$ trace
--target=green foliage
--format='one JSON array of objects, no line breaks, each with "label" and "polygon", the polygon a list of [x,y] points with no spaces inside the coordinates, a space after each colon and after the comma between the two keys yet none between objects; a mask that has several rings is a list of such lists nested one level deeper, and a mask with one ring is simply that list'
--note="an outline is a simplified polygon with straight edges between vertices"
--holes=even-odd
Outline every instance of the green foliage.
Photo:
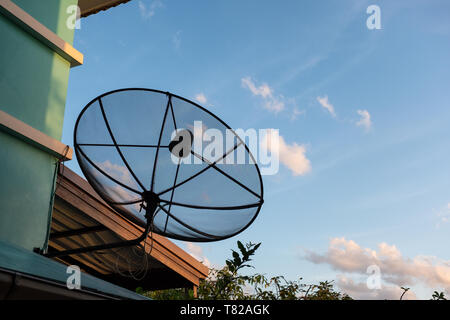
[{"label": "green foliage", "polygon": [[262,243],[254,244],[250,242],[244,246],[239,240],[237,243],[240,253],[232,249],[232,259],[227,259],[225,267],[219,270],[211,269],[209,277],[201,283],[199,288],[198,293],[200,299],[219,299],[223,300],[240,299],[246,299],[247,295],[244,291],[244,287],[248,278],[247,276],[243,276],[237,273],[244,268],[254,268],[248,263],[253,260],[251,258]]},{"label": "green foliage", "polygon": [[432,296],[432,300],[448,300],[445,297],[445,296],[444,292],[442,292],[434,291],[433,295]]},{"label": "green foliage", "polygon": [[193,300],[194,298],[193,290],[188,290],[186,293],[186,289],[182,288],[162,290],[149,291],[145,291],[142,287],[138,287],[136,290],[137,293],[145,296],[152,299],[157,300]]},{"label": "green foliage", "polygon": [[232,250],[232,259],[227,259],[225,267],[219,270],[212,269],[209,277],[202,282],[199,288],[199,299],[216,299],[231,300],[235,299],[258,300],[296,300],[300,299],[317,300],[341,300],[352,299],[347,295],[334,291],[332,282],[322,282],[318,285],[309,285],[301,283],[302,277],[297,281],[286,280],[283,276],[277,276],[269,278],[262,274],[256,274],[248,276],[239,274],[238,271],[244,268],[254,268],[249,262],[262,243],[255,244],[249,243],[244,246],[239,240],[237,244],[239,252]]},{"label": "green foliage", "polygon": [[[198,299],[211,300],[233,300],[237,299],[244,300],[353,300],[350,296],[345,293],[335,291],[333,281],[323,281],[318,284],[304,284],[301,277],[296,281],[286,280],[284,276],[276,276],[269,278],[262,274],[243,275],[238,272],[246,268],[254,268],[250,263],[261,243],[256,244],[248,243],[244,245],[239,241],[237,241],[238,251],[231,250],[233,256],[225,261],[226,265],[221,269],[211,269],[209,277],[201,282],[198,291]],[[137,292],[153,299],[162,300],[194,299],[193,292],[191,289],[186,294],[185,289],[175,289],[152,291],[145,292],[142,288],[137,288]],[[432,300],[446,300],[444,293],[435,291],[432,296]],[[401,301],[406,293],[411,289],[406,287],[400,287],[403,291],[400,298]]]},{"label": "green foliage", "polygon": [[333,286],[332,281],[324,281],[319,283],[319,285],[313,285],[312,292],[310,295],[306,295],[304,299],[313,300],[352,300],[352,298],[348,295],[346,293],[342,293],[335,291]]}]

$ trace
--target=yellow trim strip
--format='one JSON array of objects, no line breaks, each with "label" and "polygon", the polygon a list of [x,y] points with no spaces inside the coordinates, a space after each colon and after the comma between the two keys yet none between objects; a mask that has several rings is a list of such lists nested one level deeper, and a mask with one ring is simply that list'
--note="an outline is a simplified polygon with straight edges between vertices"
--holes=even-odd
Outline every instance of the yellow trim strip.
[{"label": "yellow trim strip", "polygon": [[69,44],[30,15],[10,0],[0,0],[0,12],[33,36],[45,44],[65,59],[71,63],[71,67],[78,66],[83,64],[83,55]]},{"label": "yellow trim strip", "polygon": [[0,110],[0,131],[4,131],[14,136],[55,156],[63,161],[71,160],[73,155],[73,149],[57,140],[32,127],[31,126]]}]

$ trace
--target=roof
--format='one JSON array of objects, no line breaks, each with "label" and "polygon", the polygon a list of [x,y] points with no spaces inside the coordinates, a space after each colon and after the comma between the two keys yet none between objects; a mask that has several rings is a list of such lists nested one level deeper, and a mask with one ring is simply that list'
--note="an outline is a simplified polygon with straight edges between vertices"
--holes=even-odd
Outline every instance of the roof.
[{"label": "roof", "polygon": [[98,13],[100,11],[105,10],[123,3],[129,2],[131,0],[79,0],[78,4],[80,8],[81,12],[81,17],[86,17],[90,15]]},{"label": "roof", "polygon": [[[121,216],[112,209],[97,195],[88,182],[69,169],[64,168],[58,178],[49,245],[49,252],[60,251],[99,245],[138,238],[144,230]],[[54,258],[63,263],[79,265],[81,269],[90,274],[123,287],[135,290],[139,286],[148,289],[189,288],[199,285],[200,281],[208,276],[209,269],[182,249],[166,238],[157,234],[147,237],[145,248],[149,264],[144,278],[138,281],[132,278],[123,276],[123,271],[127,271],[131,251],[140,248],[138,252],[143,252],[141,246],[128,247],[120,250],[116,249],[111,249]],[[142,268],[139,261],[134,264],[138,268]]]},{"label": "roof", "polygon": [[55,299],[112,299],[110,298],[141,300],[146,298],[136,293],[105,281],[99,279],[86,273],[82,273],[80,278],[81,290],[68,290],[66,286],[67,276],[67,266],[25,249],[4,241],[0,241],[0,299],[42,299],[46,298]]}]

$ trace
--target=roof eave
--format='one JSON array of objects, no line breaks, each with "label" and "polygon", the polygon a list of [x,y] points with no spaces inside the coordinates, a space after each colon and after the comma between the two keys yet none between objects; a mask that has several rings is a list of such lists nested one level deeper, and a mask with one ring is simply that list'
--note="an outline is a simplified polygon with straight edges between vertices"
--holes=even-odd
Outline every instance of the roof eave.
[{"label": "roof eave", "polygon": [[98,13],[98,12],[107,10],[113,7],[115,7],[121,4],[128,2],[132,0],[79,0],[79,5],[81,13],[81,17],[85,17]]}]

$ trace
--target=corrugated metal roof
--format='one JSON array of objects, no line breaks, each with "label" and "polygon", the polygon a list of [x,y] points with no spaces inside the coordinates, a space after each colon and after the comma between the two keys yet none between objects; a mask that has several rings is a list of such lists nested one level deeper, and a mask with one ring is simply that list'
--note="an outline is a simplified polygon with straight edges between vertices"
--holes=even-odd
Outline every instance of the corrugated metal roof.
[{"label": "corrugated metal roof", "polygon": [[131,1],[132,0],[79,0],[78,4],[80,8],[81,12],[81,17],[86,17],[90,15],[98,13],[100,11],[107,10],[112,7]]}]

